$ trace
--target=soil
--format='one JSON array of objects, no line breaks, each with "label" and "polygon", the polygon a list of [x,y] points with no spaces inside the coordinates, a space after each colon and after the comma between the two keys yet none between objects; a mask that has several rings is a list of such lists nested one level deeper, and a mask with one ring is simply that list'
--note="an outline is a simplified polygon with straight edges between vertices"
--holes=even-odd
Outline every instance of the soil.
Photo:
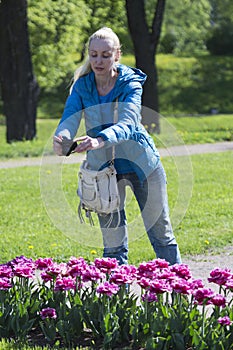
[{"label": "soil", "polygon": [[205,285],[213,289],[219,288],[213,284],[208,283],[208,278],[210,273],[213,269],[218,268],[224,269],[226,268],[230,269],[233,274],[233,246],[228,246],[223,248],[216,250],[207,254],[196,255],[192,256],[185,256],[182,258],[183,262],[189,266],[193,277],[198,279],[202,279]]}]

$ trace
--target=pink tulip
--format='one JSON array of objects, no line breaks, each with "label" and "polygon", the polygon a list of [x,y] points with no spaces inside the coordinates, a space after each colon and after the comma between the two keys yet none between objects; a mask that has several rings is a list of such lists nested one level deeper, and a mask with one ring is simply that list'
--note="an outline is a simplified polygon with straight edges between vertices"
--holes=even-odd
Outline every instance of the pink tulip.
[{"label": "pink tulip", "polygon": [[148,292],[142,295],[142,300],[145,301],[150,302],[148,303],[153,302],[155,301],[156,303],[158,300],[156,293],[150,292]]},{"label": "pink tulip", "polygon": [[112,282],[119,285],[125,284],[129,284],[133,282],[134,278],[133,280],[130,275],[124,274],[120,272],[115,272],[111,275],[110,280],[110,282]]},{"label": "pink tulip", "polygon": [[73,277],[81,277],[82,275],[89,266],[82,257],[77,259],[73,257],[69,260],[69,261],[67,265],[69,270],[69,275],[71,275]]},{"label": "pink tulip", "polygon": [[34,265],[32,268],[31,264],[27,265],[26,263],[22,264],[19,264],[14,266],[13,268],[13,272],[15,276],[27,278],[33,278],[34,276]]},{"label": "pink tulip", "polygon": [[57,318],[56,311],[54,308],[48,308],[50,307],[43,309],[42,310],[40,313],[42,319],[51,318],[51,319],[55,319]]},{"label": "pink tulip", "polygon": [[218,322],[219,324],[227,326],[227,325],[231,325],[232,323],[232,322],[228,316],[226,316],[218,318]]},{"label": "pink tulip", "polygon": [[193,293],[196,300],[199,304],[201,304],[205,301],[209,301],[209,299],[210,299],[215,295],[214,291],[209,288],[200,288],[202,289],[198,289],[193,292],[195,293]]},{"label": "pink tulip", "polygon": [[42,270],[47,268],[53,265],[54,264],[52,258],[40,258],[36,260],[35,263],[37,269]]},{"label": "pink tulip", "polygon": [[70,289],[75,290],[76,286],[75,280],[70,277],[64,277],[62,278],[58,278],[56,281],[54,290],[57,291],[61,291],[72,290]]},{"label": "pink tulip", "polygon": [[149,289],[149,288],[151,284],[151,279],[144,277],[142,277],[142,278],[138,280],[138,284],[142,287],[141,288],[145,289]]},{"label": "pink tulip", "polygon": [[233,292],[233,277],[225,283],[225,287],[229,289]]},{"label": "pink tulip", "polygon": [[188,283],[190,283],[190,287],[192,290],[204,288],[204,284],[202,280],[200,279],[196,279],[192,280]]},{"label": "pink tulip", "polygon": [[83,271],[82,276],[83,281],[86,282],[91,281],[96,282],[100,280],[104,279],[105,275],[104,273],[100,271],[100,269],[93,265],[90,265]]},{"label": "pink tulip", "polygon": [[216,268],[210,272],[210,278],[208,278],[208,281],[211,282],[215,283],[219,285],[225,285],[225,284],[228,280],[232,278],[233,274],[232,276],[231,270],[226,268],[224,269]]},{"label": "pink tulip", "polygon": [[114,258],[96,258],[94,262],[95,266],[101,270],[102,272],[106,273],[110,273],[110,272],[118,267],[118,261]]},{"label": "pink tulip", "polygon": [[160,271],[156,263],[156,260],[151,260],[153,261],[145,262],[141,263],[138,268],[138,273],[139,277],[143,277],[152,278],[156,276],[159,271],[160,273]]},{"label": "pink tulip", "polygon": [[6,264],[2,264],[4,265],[0,265],[0,277],[5,277],[9,278],[13,276],[13,272],[11,267]]},{"label": "pink tulip", "polygon": [[107,282],[105,282],[101,284],[97,287],[96,292],[100,294],[106,294],[106,295],[111,297],[112,295],[117,293],[119,290],[119,286],[115,284],[110,283],[106,281]]},{"label": "pink tulip", "polygon": [[11,288],[12,286],[11,282],[10,281],[7,277],[0,277],[0,290],[7,290]]},{"label": "pink tulip", "polygon": [[177,273],[175,274],[179,277],[187,280],[191,278],[192,276],[189,268],[188,265],[184,264],[176,264],[171,267],[171,271]]},{"label": "pink tulip", "polygon": [[171,286],[170,285],[167,281],[158,279],[154,280],[152,280],[149,288],[151,292],[158,293],[156,294],[161,294],[167,292],[171,292],[172,290]]},{"label": "pink tulip", "polygon": [[168,281],[170,281],[177,278],[177,277],[176,273],[171,271],[170,267],[163,269],[157,273],[156,274],[156,278],[160,279],[164,279]]},{"label": "pink tulip", "polygon": [[213,305],[221,307],[225,307],[226,305],[226,298],[220,294],[216,294],[216,295],[212,297],[210,301]]},{"label": "pink tulip", "polygon": [[190,294],[190,292],[191,288],[189,283],[185,280],[181,278],[177,278],[177,279],[171,281],[171,286],[174,292],[182,294]]},{"label": "pink tulip", "polygon": [[68,266],[79,265],[86,266],[87,264],[84,258],[82,257],[77,258],[75,257],[71,257],[67,264]]},{"label": "pink tulip", "polygon": [[159,268],[162,268],[163,269],[168,267],[169,265],[169,264],[165,259],[161,259],[159,258],[154,260],[153,261],[155,266]]}]

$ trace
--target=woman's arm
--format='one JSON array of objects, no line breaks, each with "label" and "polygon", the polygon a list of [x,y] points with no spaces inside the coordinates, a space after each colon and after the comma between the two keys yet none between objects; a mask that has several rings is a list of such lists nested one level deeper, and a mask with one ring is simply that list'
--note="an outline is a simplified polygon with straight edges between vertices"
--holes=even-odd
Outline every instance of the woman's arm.
[{"label": "woman's arm", "polygon": [[77,90],[73,88],[71,93],[67,99],[66,102],[63,114],[55,133],[56,136],[60,135],[69,139],[73,139],[76,135],[78,128],[79,127],[82,115],[82,102]]},{"label": "woman's arm", "polygon": [[55,133],[53,140],[53,147],[54,151],[58,156],[66,155],[66,153],[64,144],[66,141],[67,145],[65,145],[69,148],[67,141],[73,140],[77,132],[80,122],[82,114],[82,105],[80,97],[78,93],[74,88],[72,91],[68,98],[67,98],[63,114]]},{"label": "woman's arm", "polygon": [[137,126],[141,123],[141,102],[142,88],[141,84],[135,84],[134,82],[133,88],[131,85],[128,89],[124,97],[123,102],[118,102],[118,118],[117,123],[99,132],[98,136],[101,136],[104,141],[106,146],[111,146],[118,143],[122,142],[131,138],[135,131]]}]

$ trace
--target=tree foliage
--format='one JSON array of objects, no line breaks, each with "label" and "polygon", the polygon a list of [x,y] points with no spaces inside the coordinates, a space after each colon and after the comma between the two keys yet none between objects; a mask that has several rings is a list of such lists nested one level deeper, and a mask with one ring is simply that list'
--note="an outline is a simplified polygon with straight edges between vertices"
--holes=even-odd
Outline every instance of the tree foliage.
[{"label": "tree foliage", "polygon": [[167,51],[168,39],[170,42],[169,48],[171,53],[171,44],[172,46],[172,52],[178,55],[192,55],[206,50],[206,39],[210,24],[211,6],[209,0],[200,0],[196,1],[186,0],[177,0],[173,1],[167,1],[162,30],[161,40],[159,48],[160,52],[168,53]]},{"label": "tree foliage", "polygon": [[[86,0],[85,2],[88,7],[90,11],[89,24],[88,28],[86,28],[85,33],[85,41],[87,41],[89,36],[94,32],[100,28],[104,26],[110,27],[116,32],[119,37],[121,42],[127,43],[127,39],[129,39],[128,31],[127,26],[127,21],[125,4],[125,0]],[[132,43],[131,46],[132,49]]]},{"label": "tree foliage", "polygon": [[211,54],[218,55],[233,55],[233,4],[232,0],[210,0],[212,9],[211,14],[211,29],[209,30],[207,42],[207,47]]},{"label": "tree foliage", "polygon": [[209,0],[211,7],[211,23],[213,26],[219,24],[224,24],[229,23],[233,21],[233,1],[231,0]]},{"label": "tree foliage", "polygon": [[210,32],[210,36],[207,41],[207,47],[211,54],[216,55],[233,55],[233,25],[232,23],[226,24],[227,23],[220,25],[219,25],[212,28]]},{"label": "tree foliage", "polygon": [[75,69],[77,63],[78,57],[77,53],[80,52],[80,45],[83,39],[83,31],[89,24],[88,20],[90,11],[83,0],[32,0],[28,0],[28,6],[29,26],[31,42],[31,49],[33,65],[36,76],[41,87],[48,90],[61,83],[68,71]]}]

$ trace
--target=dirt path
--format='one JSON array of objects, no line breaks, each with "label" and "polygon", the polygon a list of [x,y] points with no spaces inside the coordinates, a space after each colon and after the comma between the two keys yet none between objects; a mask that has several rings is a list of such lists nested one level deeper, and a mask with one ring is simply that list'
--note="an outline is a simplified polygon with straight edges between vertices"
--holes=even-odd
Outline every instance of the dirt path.
[{"label": "dirt path", "polygon": [[[203,280],[207,285],[208,283],[207,279],[211,271],[216,268],[223,268],[221,269],[227,268],[231,270],[233,274],[233,246],[228,246],[214,252],[214,253],[203,254],[195,256],[183,256],[183,263],[188,264],[191,270],[193,277],[198,279],[199,278]],[[211,288],[213,285],[211,283]]]},{"label": "dirt path", "polygon": [[[220,143],[206,144],[182,145],[159,149],[161,157],[165,157],[169,156],[173,157],[178,156],[187,156],[195,154],[208,153],[212,153],[228,151],[233,151],[233,142],[218,142]],[[25,158],[11,159],[4,161],[0,161],[0,168],[8,168],[28,166],[39,166],[43,163],[52,164],[61,162],[61,157],[53,156],[43,156],[45,157]],[[66,158],[64,157],[62,160],[65,164],[69,164],[80,163],[85,157],[85,155],[80,155],[76,154]]]}]

